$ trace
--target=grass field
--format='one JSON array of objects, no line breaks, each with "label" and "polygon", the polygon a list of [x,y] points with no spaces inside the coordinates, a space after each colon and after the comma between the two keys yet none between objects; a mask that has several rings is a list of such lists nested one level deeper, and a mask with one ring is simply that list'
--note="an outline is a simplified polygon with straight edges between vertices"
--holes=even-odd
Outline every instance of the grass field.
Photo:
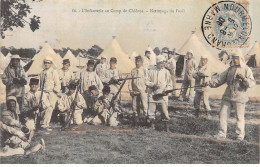
[{"label": "grass field", "polygon": [[[192,116],[189,108],[176,107],[177,105],[170,104],[169,110],[171,118],[169,125],[170,132],[163,132],[161,123],[157,123],[157,131],[143,128],[132,128],[129,123],[116,128],[97,126],[96,127],[84,124],[79,127],[74,127],[75,130],[66,132],[60,130],[59,125],[53,124],[54,130],[48,135],[37,133],[35,136],[35,142],[42,137],[46,140],[46,150],[27,156],[1,157],[1,163],[71,163],[126,163],[181,163],[259,163],[259,124],[250,121],[257,119],[259,123],[259,103],[251,102],[247,104],[246,123],[246,135],[245,139],[248,143],[234,141],[235,133],[234,115],[231,112],[231,119],[228,130],[228,140],[220,141],[207,137],[216,133],[218,128],[218,115],[220,100],[211,100],[213,105],[210,119],[197,119]],[[179,106],[186,105],[180,103]]]}]

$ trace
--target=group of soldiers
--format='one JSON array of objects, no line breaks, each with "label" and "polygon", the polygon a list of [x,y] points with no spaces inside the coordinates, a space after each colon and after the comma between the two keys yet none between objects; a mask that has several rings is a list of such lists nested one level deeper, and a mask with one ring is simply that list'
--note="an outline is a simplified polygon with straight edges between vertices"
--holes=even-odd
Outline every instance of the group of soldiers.
[{"label": "group of soldiers", "polygon": [[[247,89],[253,86],[255,82],[251,69],[245,65],[242,54],[239,52],[232,53],[233,64],[215,79],[211,78],[211,71],[207,56],[202,56],[198,66],[193,58],[193,51],[189,50],[185,56],[184,69],[184,77],[181,89],[176,89],[176,75],[175,77],[176,64],[174,52],[167,52],[167,56],[159,55],[156,58],[156,65],[151,64],[151,51],[146,51],[144,56],[140,56],[135,57],[135,61],[136,67],[130,71],[130,77],[123,77],[117,67],[117,58],[111,57],[109,61],[106,56],[102,56],[99,64],[95,65],[95,60],[89,60],[86,67],[75,74],[71,71],[69,59],[64,59],[62,69],[57,70],[55,63],[51,57],[46,57],[43,62],[43,70],[38,78],[30,78],[29,84],[30,90],[25,94],[25,85],[27,85],[28,79],[23,67],[19,64],[21,58],[17,55],[13,55],[10,63],[2,76],[2,81],[6,87],[6,110],[1,112],[0,130],[4,133],[2,142],[3,150],[22,148],[26,155],[44,148],[44,141],[42,138],[39,144],[29,149],[30,143],[33,137],[35,129],[43,131],[47,133],[51,131],[50,122],[53,115],[53,111],[57,109],[59,119],[63,129],[72,124],[81,125],[83,122],[94,125],[100,125],[117,126],[120,122],[120,116],[124,113],[124,109],[121,105],[121,96],[120,92],[127,80],[130,94],[132,98],[133,124],[141,124],[154,129],[156,110],[161,111],[161,120],[167,123],[170,119],[168,111],[168,96],[176,97],[175,90],[181,90],[179,98],[180,101],[187,100],[194,105],[196,118],[203,115],[202,110],[207,115],[210,110],[208,91],[211,89],[227,83],[227,87],[222,99],[220,115],[220,128],[219,133],[214,137],[219,138],[226,138],[227,128],[227,118],[228,112],[232,109],[236,109],[237,119],[237,127],[236,131],[238,140],[243,140],[245,135],[245,124],[244,120],[245,104],[248,100],[247,93]],[[189,88],[189,96],[186,95]]]}]

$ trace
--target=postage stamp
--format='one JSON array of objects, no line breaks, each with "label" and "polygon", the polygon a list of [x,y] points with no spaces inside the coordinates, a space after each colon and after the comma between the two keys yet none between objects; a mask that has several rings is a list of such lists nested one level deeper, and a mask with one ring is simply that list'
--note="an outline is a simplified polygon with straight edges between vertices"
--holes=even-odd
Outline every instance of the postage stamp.
[{"label": "postage stamp", "polygon": [[249,39],[251,32],[252,28],[252,24],[251,19],[248,12],[248,8],[249,4],[245,2],[241,3],[236,2],[232,1],[221,1],[212,5],[206,12],[203,17],[201,27],[204,36],[206,40],[211,46],[219,49],[230,48],[245,48],[249,47]]}]

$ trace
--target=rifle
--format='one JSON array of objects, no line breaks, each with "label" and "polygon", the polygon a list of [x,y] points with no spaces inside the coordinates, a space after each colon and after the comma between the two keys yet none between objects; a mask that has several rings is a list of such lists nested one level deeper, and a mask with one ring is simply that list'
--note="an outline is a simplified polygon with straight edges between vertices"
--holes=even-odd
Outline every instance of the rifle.
[{"label": "rifle", "polygon": [[[115,106],[114,101],[116,100],[122,89],[127,80],[127,76],[129,75],[127,75],[120,87],[116,94],[113,96],[110,102],[110,104],[108,110],[109,112],[111,108]],[[113,111],[109,118],[108,119],[113,115],[114,111]]]},{"label": "rifle", "polygon": [[[134,79],[141,78],[139,77],[133,77],[127,78],[128,77],[124,78],[116,79],[111,79],[108,83],[107,85],[115,84],[119,84],[120,81],[124,81]],[[128,75],[127,74],[127,76],[128,76]]]},{"label": "rifle", "polygon": [[79,79],[78,83],[74,99],[70,107],[71,114],[69,119],[62,128],[65,129],[67,128],[67,125],[70,130],[71,122],[74,117],[75,110],[78,99],[79,87],[80,80]]},{"label": "rifle", "polygon": [[[159,93],[152,96],[153,98],[153,100],[158,100],[164,96],[167,96],[167,94],[177,90],[187,89],[185,88],[176,88],[178,89],[173,89],[165,91],[163,92],[165,93]],[[201,87],[199,88],[204,87],[206,86],[195,86],[193,87],[187,87],[190,88],[194,88]]]},{"label": "rifle", "polygon": [[[42,100],[45,83],[46,75],[45,73],[44,75],[43,78],[44,76],[41,89],[41,93],[38,108],[39,106],[39,111],[42,106]],[[34,111],[35,116],[34,120],[36,125],[36,129],[40,128],[39,127],[39,125],[40,121],[38,121],[39,119],[38,120],[39,114],[36,113],[36,111]]]}]

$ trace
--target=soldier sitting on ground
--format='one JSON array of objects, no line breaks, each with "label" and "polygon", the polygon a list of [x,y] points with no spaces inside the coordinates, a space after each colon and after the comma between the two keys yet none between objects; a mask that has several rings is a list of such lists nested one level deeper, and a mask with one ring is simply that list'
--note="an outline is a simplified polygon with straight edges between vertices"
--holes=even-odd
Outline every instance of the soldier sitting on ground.
[{"label": "soldier sitting on ground", "polygon": [[60,120],[63,127],[67,121],[68,121],[70,116],[73,111],[72,110],[72,106],[74,102],[75,104],[75,109],[74,113],[73,124],[79,125],[83,123],[82,118],[83,109],[86,109],[87,107],[85,101],[83,97],[80,93],[78,93],[76,98],[75,98],[77,91],[76,93],[77,86],[77,82],[76,84],[73,80],[69,85],[68,87],[69,91],[67,93],[63,94],[61,98],[58,103],[58,109],[63,113],[60,113]]},{"label": "soldier sitting on ground", "polygon": [[99,97],[94,106],[94,108],[95,114],[93,118],[90,122],[92,124],[97,125],[101,124],[105,124],[109,126],[117,126],[119,123],[119,114],[122,114],[122,110],[120,108],[118,103],[114,99],[112,102],[112,97],[110,93],[110,87],[106,85],[103,89],[102,92],[103,92],[103,96]]},{"label": "soldier sitting on ground", "polygon": [[51,129],[48,129],[48,120],[51,119],[47,117],[51,117],[52,109],[51,105],[45,93],[40,91],[38,91],[39,79],[35,78],[31,78],[30,81],[29,85],[30,87],[30,91],[27,93],[26,94],[24,98],[24,105],[22,114],[25,120],[24,121],[28,122],[28,121],[32,122],[32,125],[36,125],[38,127],[33,127],[33,129],[29,129],[32,131],[33,134],[33,131],[35,128],[43,130],[51,131]]},{"label": "soldier sitting on ground", "polygon": [[31,136],[30,129],[33,129],[33,124],[29,123],[23,126],[19,120],[19,118],[17,112],[19,110],[17,106],[18,106],[18,104],[15,97],[10,95],[7,99],[7,110],[2,112],[2,115],[1,128],[0,128],[3,133],[1,136],[1,145],[4,146],[3,151],[3,155],[6,156],[10,155],[17,154],[15,150],[12,149],[18,149],[19,154],[24,154],[24,150],[26,150],[31,149],[25,154],[28,154],[32,152],[37,151],[42,148],[42,145],[44,145],[44,141],[42,139],[41,143],[43,144],[34,147],[30,149]]}]

